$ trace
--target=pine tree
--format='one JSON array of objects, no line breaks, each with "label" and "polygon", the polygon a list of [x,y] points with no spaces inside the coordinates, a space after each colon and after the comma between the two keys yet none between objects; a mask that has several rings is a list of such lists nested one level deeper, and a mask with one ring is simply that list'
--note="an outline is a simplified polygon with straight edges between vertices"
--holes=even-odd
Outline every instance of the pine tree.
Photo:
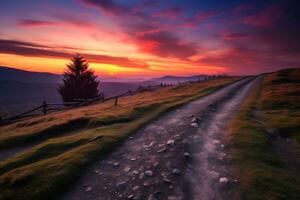
[{"label": "pine tree", "polygon": [[67,68],[64,73],[64,75],[63,84],[59,86],[58,91],[62,97],[62,98],[64,102],[68,102],[73,101],[77,99],[86,99],[93,98],[99,96],[98,86],[99,82],[97,79],[97,76],[94,75],[94,71],[89,69],[89,65],[87,61],[81,55],[77,54],[72,58],[71,63],[67,64]]}]

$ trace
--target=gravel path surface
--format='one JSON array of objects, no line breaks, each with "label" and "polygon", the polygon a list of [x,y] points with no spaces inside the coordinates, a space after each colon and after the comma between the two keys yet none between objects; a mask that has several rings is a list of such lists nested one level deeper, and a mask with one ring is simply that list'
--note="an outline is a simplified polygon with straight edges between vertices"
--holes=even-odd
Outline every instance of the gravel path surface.
[{"label": "gravel path surface", "polygon": [[234,83],[212,94],[187,104],[173,111],[169,112],[150,123],[138,131],[104,160],[96,162],[85,171],[79,181],[73,185],[71,189],[61,198],[65,200],[83,200],[87,199],[108,200],[127,199],[140,200],[144,199],[149,200],[161,199],[165,200],[196,199],[194,200],[209,199],[230,199],[230,192],[237,181],[230,177],[226,168],[227,156],[224,150],[223,139],[226,134],[226,126],[241,102],[258,79],[249,78]]}]

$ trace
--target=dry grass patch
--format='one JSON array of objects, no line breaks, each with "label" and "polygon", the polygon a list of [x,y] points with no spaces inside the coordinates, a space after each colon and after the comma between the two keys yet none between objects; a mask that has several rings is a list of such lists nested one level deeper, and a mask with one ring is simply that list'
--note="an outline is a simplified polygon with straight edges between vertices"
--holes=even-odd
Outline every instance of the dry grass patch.
[{"label": "dry grass patch", "polygon": [[[43,116],[30,119],[0,128],[0,144],[4,148],[12,148],[20,145],[29,143],[33,140],[40,143],[22,154],[16,156],[0,163],[0,184],[1,192],[0,199],[56,199],[59,194],[71,183],[77,179],[82,171],[90,162],[101,159],[110,152],[132,133],[161,114],[175,107],[206,95],[241,78],[237,77],[209,81],[204,83],[190,84],[185,86],[164,88],[151,92],[146,92],[131,96],[125,97],[120,99],[118,106],[113,106],[113,101],[93,105],[63,112],[58,112]],[[72,134],[65,134],[65,130],[69,128]]]}]

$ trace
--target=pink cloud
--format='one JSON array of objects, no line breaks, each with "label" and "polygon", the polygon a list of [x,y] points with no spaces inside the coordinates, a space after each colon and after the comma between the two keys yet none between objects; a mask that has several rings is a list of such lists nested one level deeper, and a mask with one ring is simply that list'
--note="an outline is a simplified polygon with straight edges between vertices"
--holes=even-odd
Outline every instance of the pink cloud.
[{"label": "pink cloud", "polygon": [[195,17],[196,19],[202,21],[200,20],[204,20],[210,17],[217,15],[217,13],[212,11],[204,11],[206,12],[201,12],[197,13]]},{"label": "pink cloud", "polygon": [[178,7],[173,7],[163,10],[157,12],[152,15],[154,17],[160,17],[169,18],[173,19],[179,17],[183,12],[182,8]]},{"label": "pink cloud", "polygon": [[60,25],[56,22],[48,21],[37,20],[23,19],[21,20],[19,20],[17,24],[20,26],[30,27],[39,26],[51,26]]},{"label": "pink cloud", "polygon": [[[64,50],[62,51],[56,48],[49,46],[42,45],[34,43],[14,40],[8,40],[0,39],[0,53],[7,54],[12,54],[30,57],[61,58],[65,59],[69,59],[78,49],[63,48]],[[136,68],[149,68],[148,64],[140,60],[126,57],[111,56],[107,55],[93,54],[81,54],[91,62],[97,63],[118,65],[123,67]]]},{"label": "pink cloud", "polygon": [[233,13],[235,14],[239,14],[238,15],[250,10],[252,10],[254,8],[253,4],[248,3],[244,3],[242,4],[241,4],[237,6],[233,9]]},{"label": "pink cloud", "polygon": [[189,43],[184,41],[172,34],[167,32],[159,32],[159,33],[136,36],[135,41],[141,52],[149,53],[160,57],[173,57],[181,59],[185,59],[198,53],[198,48],[195,44]]},{"label": "pink cloud", "polygon": [[242,39],[248,37],[248,34],[244,33],[223,33],[222,36],[223,39],[226,40],[235,40]]},{"label": "pink cloud", "polygon": [[132,10],[133,9],[127,6],[116,3],[115,2],[114,0],[78,0],[80,1],[86,5],[92,7],[99,9],[105,13],[107,14],[114,15],[118,16],[125,15],[129,14]]},{"label": "pink cloud", "polygon": [[243,19],[243,23],[249,25],[259,27],[269,27],[276,23],[283,13],[282,9],[278,6],[276,5],[272,5],[268,7],[263,11],[257,14],[251,15],[248,16]]}]

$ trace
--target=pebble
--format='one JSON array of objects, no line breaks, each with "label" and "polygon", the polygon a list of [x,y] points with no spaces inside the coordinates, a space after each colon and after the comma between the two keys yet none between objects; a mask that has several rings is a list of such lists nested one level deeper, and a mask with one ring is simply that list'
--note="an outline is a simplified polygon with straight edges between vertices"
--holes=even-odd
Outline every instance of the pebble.
[{"label": "pebble", "polygon": [[130,195],[129,195],[127,199],[133,199],[134,197],[134,195],[132,194]]},{"label": "pebble", "polygon": [[227,183],[229,181],[228,178],[224,177],[220,177],[222,178],[219,178],[219,182],[222,183]]},{"label": "pebble", "polygon": [[158,149],[157,153],[165,152],[166,150],[166,148],[163,148],[159,150]]},{"label": "pebble", "polygon": [[176,142],[173,140],[168,140],[167,143],[167,145],[172,145]]},{"label": "pebble", "polygon": [[124,170],[127,174],[129,172],[131,168],[130,167],[126,167],[125,169],[124,167]]},{"label": "pebble", "polygon": [[184,157],[187,158],[191,158],[191,156],[188,152],[184,152]]},{"label": "pebble", "polygon": [[147,170],[146,172],[145,170],[145,175],[149,177],[152,177],[153,175],[153,171],[149,170]]},{"label": "pebble", "polygon": [[179,169],[175,168],[172,170],[172,173],[176,175],[180,175],[181,171]]},{"label": "pebble", "polygon": [[190,126],[197,128],[198,128],[198,124],[196,123],[191,123]]},{"label": "pebble", "polygon": [[132,190],[135,191],[139,190],[140,186],[134,186]]},{"label": "pebble", "polygon": [[166,183],[171,183],[171,180],[167,178],[165,178],[162,180]]},{"label": "pebble", "polygon": [[139,171],[137,170],[135,170],[131,173],[134,175],[135,175],[139,174]]},{"label": "pebble", "polygon": [[120,165],[121,164],[117,162],[112,165],[115,167],[116,167]]},{"label": "pebble", "polygon": [[152,195],[151,193],[147,199],[148,200],[158,200],[154,197],[153,193]]},{"label": "pebble", "polygon": [[142,172],[141,174],[140,172],[139,179],[143,179],[144,177],[144,172]]},{"label": "pebble", "polygon": [[130,139],[131,140],[135,137],[132,136],[128,138]]},{"label": "pebble", "polygon": [[124,189],[126,185],[126,181],[120,181],[122,182],[118,182],[116,185],[116,189],[119,190],[123,190]]},{"label": "pebble", "polygon": [[153,140],[148,146],[148,147],[152,147],[155,143]]},{"label": "pebble", "polygon": [[92,187],[87,187],[85,191],[85,192],[89,192],[92,191]]},{"label": "pebble", "polygon": [[195,123],[199,122],[199,119],[198,118],[194,118],[190,121],[193,123]]},{"label": "pebble", "polygon": [[160,163],[156,162],[153,164],[153,167],[157,167],[159,164]]},{"label": "pebble", "polygon": [[174,135],[173,137],[175,140],[180,139],[180,135]]}]

